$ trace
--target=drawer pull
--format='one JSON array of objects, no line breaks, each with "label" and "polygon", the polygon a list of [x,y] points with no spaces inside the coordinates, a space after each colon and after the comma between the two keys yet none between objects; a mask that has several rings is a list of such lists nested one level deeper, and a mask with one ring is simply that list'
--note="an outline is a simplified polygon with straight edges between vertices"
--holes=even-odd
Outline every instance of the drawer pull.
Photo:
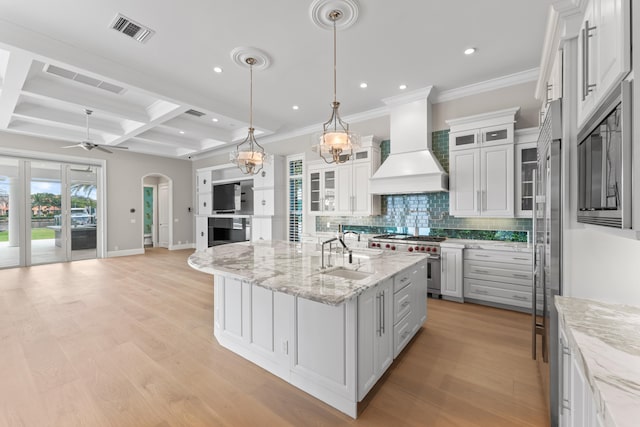
[{"label": "drawer pull", "polygon": [[525,274],[518,274],[514,273],[513,275],[512,273],[513,277],[518,278],[529,279],[530,277],[529,275]]},{"label": "drawer pull", "polygon": [[518,257],[513,257],[514,260],[519,260],[530,261],[530,258]]},{"label": "drawer pull", "polygon": [[490,258],[492,257],[490,255],[480,254],[476,254],[477,257]]},{"label": "drawer pull", "polygon": [[475,293],[486,295],[488,295],[488,291],[484,290],[475,290]]},{"label": "drawer pull", "polygon": [[401,337],[403,340],[409,335],[409,331],[405,331],[402,335]]},{"label": "drawer pull", "polygon": [[401,279],[400,282],[403,283],[407,281],[408,279],[408,277],[405,277]]},{"label": "drawer pull", "polygon": [[406,301],[401,304],[401,308],[403,308],[407,307],[410,303],[409,301]]},{"label": "drawer pull", "polygon": [[478,273],[485,274],[489,274],[489,272],[485,270],[483,270],[475,269],[475,272]]},{"label": "drawer pull", "polygon": [[527,297],[518,295],[513,295],[512,297],[515,299],[525,301],[529,300],[528,299]]}]

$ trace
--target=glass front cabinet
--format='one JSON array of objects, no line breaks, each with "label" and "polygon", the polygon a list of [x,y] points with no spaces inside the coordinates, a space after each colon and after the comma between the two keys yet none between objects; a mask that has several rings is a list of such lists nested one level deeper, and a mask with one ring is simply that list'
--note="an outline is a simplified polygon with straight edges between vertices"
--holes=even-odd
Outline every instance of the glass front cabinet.
[{"label": "glass front cabinet", "polygon": [[309,174],[310,195],[309,202],[309,207],[310,213],[332,212],[336,210],[336,173],[335,168],[325,168],[311,169],[310,167]]},{"label": "glass front cabinet", "polygon": [[537,146],[536,142],[516,143],[516,184],[515,188],[516,192],[515,197],[516,202],[515,211],[516,217],[523,217],[528,218],[532,217],[533,199],[533,172],[537,167]]}]

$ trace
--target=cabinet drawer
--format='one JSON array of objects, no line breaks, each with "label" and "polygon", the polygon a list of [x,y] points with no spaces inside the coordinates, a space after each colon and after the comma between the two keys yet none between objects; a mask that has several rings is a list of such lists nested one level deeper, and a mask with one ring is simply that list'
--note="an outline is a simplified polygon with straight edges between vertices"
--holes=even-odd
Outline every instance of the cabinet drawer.
[{"label": "cabinet drawer", "polygon": [[532,283],[532,273],[530,267],[524,270],[511,269],[508,264],[486,263],[478,261],[464,261],[464,278],[474,278],[484,280],[496,281],[516,284],[530,287]]},{"label": "cabinet drawer", "polygon": [[505,304],[515,306],[527,308],[531,307],[531,290],[519,290],[497,287],[495,283],[489,281],[473,279],[465,279],[464,284],[465,297]]},{"label": "cabinet drawer", "polygon": [[212,215],[212,193],[200,193],[197,196],[198,202],[198,206],[197,215]]},{"label": "cabinet drawer", "polygon": [[413,285],[409,284],[402,289],[398,292],[394,294],[394,324],[396,324],[403,318],[411,311],[411,302],[413,291]]},{"label": "cabinet drawer", "polygon": [[411,283],[412,279],[412,269],[407,269],[394,276],[394,281],[393,285],[394,289],[394,293],[396,293]]},{"label": "cabinet drawer", "polygon": [[394,348],[394,359],[406,345],[412,336],[411,318],[411,314],[409,313],[399,322],[394,326],[394,334],[393,338]]},{"label": "cabinet drawer", "polygon": [[493,261],[503,263],[522,264],[531,266],[532,261],[532,257],[531,253],[503,251],[473,249],[465,250],[464,258],[470,260]]}]

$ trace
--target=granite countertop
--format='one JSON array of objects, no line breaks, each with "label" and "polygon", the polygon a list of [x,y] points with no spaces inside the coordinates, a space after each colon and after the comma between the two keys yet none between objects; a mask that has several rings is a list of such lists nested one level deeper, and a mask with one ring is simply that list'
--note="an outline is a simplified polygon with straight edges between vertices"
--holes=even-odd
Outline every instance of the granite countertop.
[{"label": "granite countertop", "polygon": [[603,418],[605,427],[637,426],[640,419],[640,307],[605,303],[596,301],[565,297],[555,297],[555,304],[564,323],[568,341],[573,354],[577,354],[582,361],[585,374],[593,392],[596,408]]},{"label": "granite countertop", "polygon": [[188,259],[189,266],[206,273],[237,277],[272,290],[298,296],[331,305],[337,305],[361,293],[368,288],[408,267],[428,258],[428,255],[359,249],[354,249],[353,264],[346,262],[347,256],[332,254],[333,264],[372,274],[361,280],[351,280],[320,273],[321,258],[319,246],[315,244],[284,242],[286,241],[261,241],[259,242],[245,242],[222,245],[195,252]]},{"label": "granite countertop", "polygon": [[475,249],[496,250],[518,252],[525,252],[532,253],[532,245],[522,242],[493,241],[487,240],[481,240],[459,239],[451,238],[440,243],[440,247],[462,247],[466,249]]}]

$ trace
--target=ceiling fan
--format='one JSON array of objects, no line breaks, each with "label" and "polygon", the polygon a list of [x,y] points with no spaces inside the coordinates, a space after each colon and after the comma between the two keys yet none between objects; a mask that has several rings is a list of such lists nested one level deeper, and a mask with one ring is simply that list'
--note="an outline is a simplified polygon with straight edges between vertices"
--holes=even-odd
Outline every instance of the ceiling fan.
[{"label": "ceiling fan", "polygon": [[[112,153],[113,152],[101,145],[95,143],[91,141],[90,135],[89,122],[89,118],[93,111],[85,108],[86,122],[86,130],[87,134],[86,139],[82,141],[77,144],[61,147],[64,148],[68,148],[79,147],[85,150],[89,151],[95,148],[101,151],[108,153]],[[113,145],[115,146],[109,146],[109,148],[114,149],[120,149],[125,150],[129,147],[123,147]]]}]

